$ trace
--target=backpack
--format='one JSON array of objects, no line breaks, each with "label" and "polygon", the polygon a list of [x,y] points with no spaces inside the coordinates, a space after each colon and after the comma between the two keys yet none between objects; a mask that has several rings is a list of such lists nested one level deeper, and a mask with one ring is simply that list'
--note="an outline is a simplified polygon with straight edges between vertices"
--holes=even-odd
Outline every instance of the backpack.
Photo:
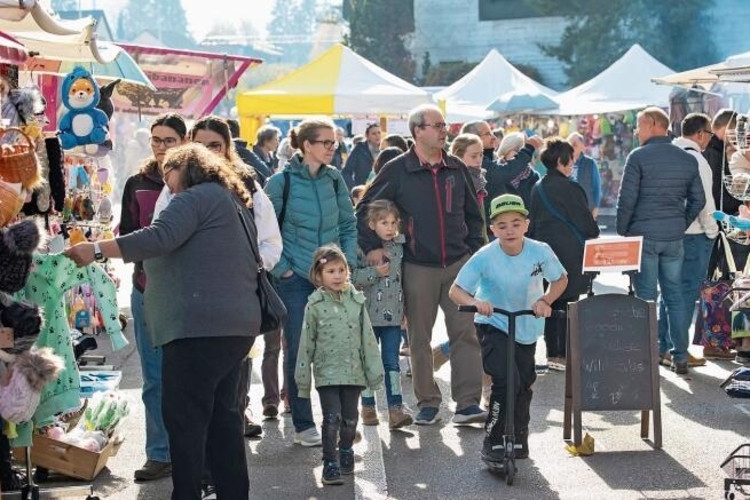
[{"label": "backpack", "polygon": [[[282,197],[282,205],[277,219],[279,228],[281,230],[285,217],[286,207],[289,195],[290,189],[291,176],[288,170],[284,170],[282,173],[284,177],[284,183]],[[339,194],[339,178],[337,177],[333,179],[334,190],[337,198]]]}]

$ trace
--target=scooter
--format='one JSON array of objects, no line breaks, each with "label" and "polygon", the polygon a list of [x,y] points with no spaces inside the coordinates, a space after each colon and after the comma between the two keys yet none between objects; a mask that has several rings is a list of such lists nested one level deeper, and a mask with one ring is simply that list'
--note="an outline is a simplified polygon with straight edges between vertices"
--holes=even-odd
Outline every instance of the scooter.
[{"label": "scooter", "polygon": [[[516,471],[515,454],[515,424],[514,420],[515,410],[515,337],[516,317],[527,315],[534,316],[534,312],[530,310],[523,310],[512,312],[497,308],[493,308],[493,312],[504,315],[508,318],[508,344],[506,364],[507,370],[507,381],[505,424],[505,433],[503,437],[504,445],[504,457],[502,462],[483,460],[490,470],[497,473],[503,474],[507,485],[512,485]],[[459,311],[476,313],[478,309],[474,306],[461,305],[457,307]]]}]

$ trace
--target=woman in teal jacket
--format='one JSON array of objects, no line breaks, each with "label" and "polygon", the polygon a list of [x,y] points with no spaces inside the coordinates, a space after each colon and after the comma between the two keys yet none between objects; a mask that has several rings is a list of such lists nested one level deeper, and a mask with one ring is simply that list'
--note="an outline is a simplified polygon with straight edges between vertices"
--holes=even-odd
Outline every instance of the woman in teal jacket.
[{"label": "woman in teal jacket", "polygon": [[344,252],[348,262],[356,262],[357,231],[356,221],[346,185],[338,170],[330,164],[337,147],[334,124],[328,120],[311,119],[302,121],[290,134],[291,145],[298,151],[281,172],[274,175],[268,180],[265,190],[274,205],[282,235],[283,249],[281,259],[271,272],[275,277],[278,291],[288,311],[284,332],[287,348],[284,364],[285,378],[295,432],[294,442],[306,446],[320,446],[321,438],[315,426],[309,399],[299,398],[294,376],[301,333],[304,310],[308,297],[315,289],[308,277],[312,262],[312,256],[316,249],[327,244],[337,244]]}]

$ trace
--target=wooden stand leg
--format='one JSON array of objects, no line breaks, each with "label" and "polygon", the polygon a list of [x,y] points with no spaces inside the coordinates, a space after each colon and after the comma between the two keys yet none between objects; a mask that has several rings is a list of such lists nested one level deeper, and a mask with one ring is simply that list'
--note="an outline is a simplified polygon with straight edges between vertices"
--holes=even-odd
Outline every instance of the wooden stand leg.
[{"label": "wooden stand leg", "polygon": [[650,415],[648,410],[643,410],[641,413],[641,439],[648,439],[649,435],[649,423]]},{"label": "wooden stand leg", "polygon": [[563,435],[563,439],[568,442],[571,438],[572,414],[572,401],[571,378],[571,374],[570,370],[566,370],[565,375],[565,387],[564,410]]}]

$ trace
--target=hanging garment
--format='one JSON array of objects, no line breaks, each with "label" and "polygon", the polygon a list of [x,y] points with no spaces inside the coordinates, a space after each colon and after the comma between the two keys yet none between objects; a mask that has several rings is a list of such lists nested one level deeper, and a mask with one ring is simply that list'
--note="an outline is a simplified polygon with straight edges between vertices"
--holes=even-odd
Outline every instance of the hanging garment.
[{"label": "hanging garment", "polygon": [[[49,347],[64,360],[65,366],[56,381],[47,384],[42,393],[40,403],[33,417],[33,425],[39,427],[50,423],[56,413],[72,411],[80,407],[80,377],[74,354],[65,304],[65,292],[81,284],[90,284],[92,288],[103,322],[105,330],[115,351],[127,346],[128,342],[122,333],[117,305],[115,284],[99,265],[93,264],[80,268],[70,259],[61,254],[41,254],[35,253],[33,259],[32,268],[24,290],[17,293],[15,298],[28,300],[37,304],[43,310],[45,321],[35,346],[40,347]],[[19,439],[14,440],[13,446],[30,446],[30,435],[32,426],[27,424],[18,428]]]}]

